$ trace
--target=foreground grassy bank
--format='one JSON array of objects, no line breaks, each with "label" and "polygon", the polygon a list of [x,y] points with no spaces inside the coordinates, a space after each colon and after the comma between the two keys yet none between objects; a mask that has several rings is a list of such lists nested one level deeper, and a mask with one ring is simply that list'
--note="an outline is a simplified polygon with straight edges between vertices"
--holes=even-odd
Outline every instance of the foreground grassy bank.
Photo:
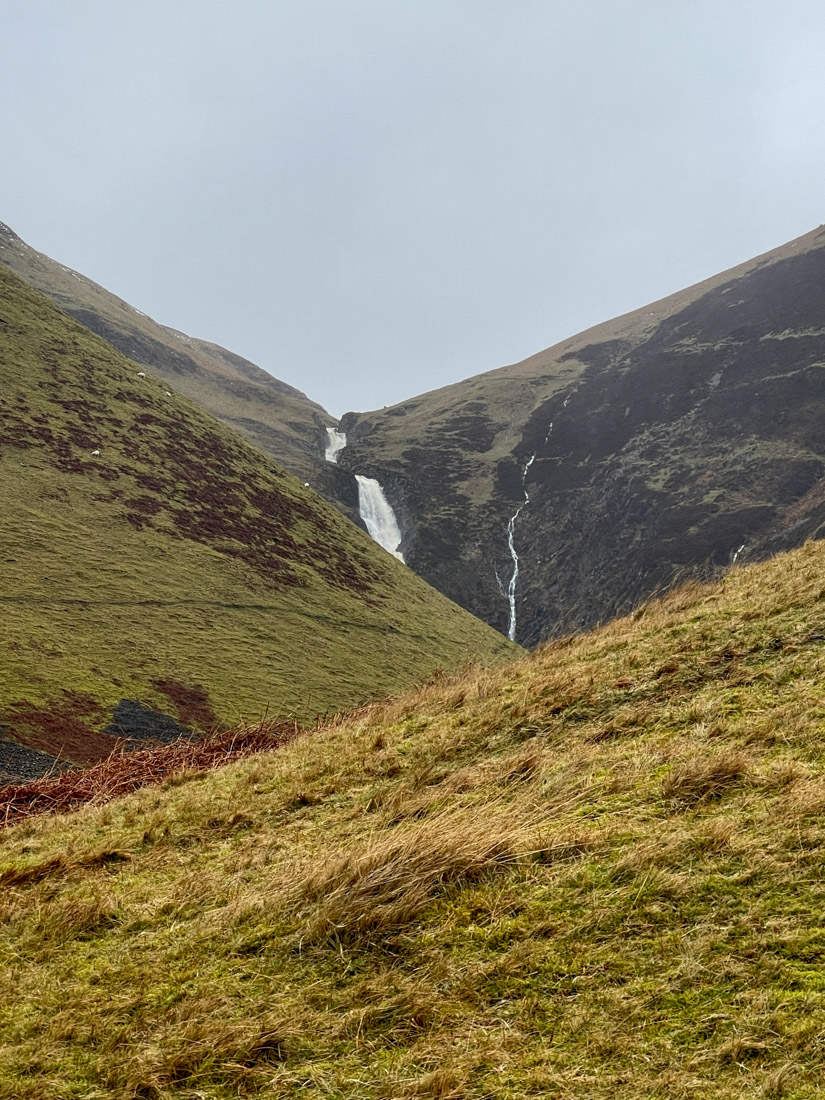
[{"label": "foreground grassy bank", "polygon": [[825,544],[810,544],[791,555],[731,574],[720,587],[686,589],[590,635],[555,644],[510,667],[432,682],[418,692],[214,773],[181,772],[162,786],[61,818],[33,818],[3,834],[0,863],[0,1097],[24,1100],[59,1097],[614,1097],[817,1097],[825,1068],[825,1010],[823,674],[825,655]]}]

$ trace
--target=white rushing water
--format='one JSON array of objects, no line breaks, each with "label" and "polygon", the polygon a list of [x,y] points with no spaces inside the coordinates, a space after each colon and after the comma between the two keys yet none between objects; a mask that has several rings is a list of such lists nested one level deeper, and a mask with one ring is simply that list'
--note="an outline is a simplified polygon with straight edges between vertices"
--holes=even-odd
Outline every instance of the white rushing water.
[{"label": "white rushing water", "polygon": [[535,453],[522,468],[522,484],[524,495],[524,499],[510,518],[507,526],[508,546],[513,563],[513,571],[506,592],[502,591],[508,600],[509,606],[508,636],[511,641],[515,641],[516,631],[516,591],[519,572],[519,558],[515,546],[514,538],[515,524],[524,508],[529,502],[529,494],[526,488],[526,480],[528,472],[535,459]]},{"label": "white rushing water", "polygon": [[356,475],[359,492],[359,512],[372,538],[403,563],[404,559],[398,548],[401,542],[401,533],[394,512],[377,480],[361,475]]},{"label": "white rushing water", "polygon": [[[404,558],[399,549],[402,537],[394,512],[377,480],[361,475],[355,475],[359,493],[359,512],[371,537],[380,545],[399,560],[404,562]],[[334,428],[327,427],[328,444],[324,455],[328,462],[337,464],[339,454],[347,445],[346,433],[341,432]]]},{"label": "white rushing water", "polygon": [[337,464],[339,454],[346,446],[347,442],[346,433],[340,432],[336,428],[327,427],[328,443],[325,452],[325,457],[326,461]]}]

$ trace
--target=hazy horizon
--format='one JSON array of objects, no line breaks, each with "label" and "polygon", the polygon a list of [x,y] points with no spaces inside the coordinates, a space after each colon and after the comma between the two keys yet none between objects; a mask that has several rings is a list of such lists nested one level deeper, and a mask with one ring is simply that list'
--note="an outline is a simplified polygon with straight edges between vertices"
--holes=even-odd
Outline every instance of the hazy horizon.
[{"label": "hazy horizon", "polygon": [[529,356],[569,335],[683,288],[809,231],[825,221],[823,119],[825,10],[809,0],[785,4],[697,1],[666,10],[649,0],[505,4],[492,0],[384,0],[244,1],[228,9],[212,0],[148,1],[121,9],[100,0],[6,0],[2,114],[8,152],[1,189],[0,218],[32,246],[93,279],[158,321],[243,354],[333,412],[377,408]]}]

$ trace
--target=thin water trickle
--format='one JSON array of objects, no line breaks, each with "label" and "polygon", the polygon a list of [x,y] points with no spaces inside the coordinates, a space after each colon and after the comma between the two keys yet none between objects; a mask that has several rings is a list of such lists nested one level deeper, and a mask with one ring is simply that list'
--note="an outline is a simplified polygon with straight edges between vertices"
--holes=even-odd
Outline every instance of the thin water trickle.
[{"label": "thin water trickle", "polygon": [[519,572],[519,558],[515,546],[514,538],[515,524],[524,508],[529,502],[530,498],[526,486],[527,473],[535,460],[535,453],[526,463],[522,470],[522,487],[524,495],[524,499],[509,520],[507,525],[508,547],[513,563],[513,571],[506,592],[502,591],[508,600],[509,608],[508,631],[508,637],[511,641],[515,641],[517,621],[516,616],[516,591]]}]

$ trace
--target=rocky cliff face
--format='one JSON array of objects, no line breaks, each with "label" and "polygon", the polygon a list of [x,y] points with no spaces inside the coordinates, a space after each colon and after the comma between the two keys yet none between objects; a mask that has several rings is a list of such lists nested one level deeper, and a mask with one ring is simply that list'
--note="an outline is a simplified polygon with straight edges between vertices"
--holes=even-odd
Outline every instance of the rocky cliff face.
[{"label": "rocky cliff face", "polygon": [[825,232],[821,229],[725,274],[577,337],[531,359],[374,414],[348,417],[349,444],[343,463],[378,476],[404,520],[406,560],[433,585],[504,632],[513,624],[509,596],[515,564],[515,634],[525,644],[588,626],[634,606],[682,576],[706,574],[819,537],[825,525]]}]

